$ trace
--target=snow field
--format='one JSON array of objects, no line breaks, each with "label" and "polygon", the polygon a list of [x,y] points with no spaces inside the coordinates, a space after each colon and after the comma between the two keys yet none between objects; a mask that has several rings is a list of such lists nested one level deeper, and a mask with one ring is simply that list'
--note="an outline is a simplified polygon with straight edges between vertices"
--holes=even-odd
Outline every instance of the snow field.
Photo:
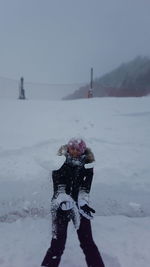
[{"label": "snow field", "polygon": [[[150,215],[149,195],[150,191],[150,168],[149,164],[150,146],[150,98],[100,98],[72,101],[38,101],[0,100],[0,190],[0,266],[5,267],[39,267],[50,241],[51,231],[49,210],[52,193],[51,171],[59,167],[65,159],[56,155],[58,148],[72,137],[76,136],[83,137],[89,147],[91,147],[96,159],[93,183],[91,193],[91,204],[96,210],[96,215],[92,223],[93,227],[93,235],[104,259],[106,267],[149,267],[150,258],[149,253],[149,245],[150,233],[149,229]],[[82,267],[86,266],[73,226],[70,223],[66,248],[60,267]]]}]

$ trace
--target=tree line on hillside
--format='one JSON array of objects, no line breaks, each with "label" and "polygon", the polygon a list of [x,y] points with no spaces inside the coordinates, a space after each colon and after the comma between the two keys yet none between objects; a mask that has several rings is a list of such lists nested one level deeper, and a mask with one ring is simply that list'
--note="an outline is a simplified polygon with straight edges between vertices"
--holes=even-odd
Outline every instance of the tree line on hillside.
[{"label": "tree line on hillside", "polygon": [[[109,73],[106,74],[101,77],[94,80],[93,83],[93,96],[96,97],[138,97],[145,96],[150,94],[150,60],[148,57],[144,57],[138,56],[133,60],[127,63],[123,63],[117,68]],[[67,99],[71,99],[86,98],[88,90],[89,90],[90,84],[81,87],[72,94],[64,98]]]}]

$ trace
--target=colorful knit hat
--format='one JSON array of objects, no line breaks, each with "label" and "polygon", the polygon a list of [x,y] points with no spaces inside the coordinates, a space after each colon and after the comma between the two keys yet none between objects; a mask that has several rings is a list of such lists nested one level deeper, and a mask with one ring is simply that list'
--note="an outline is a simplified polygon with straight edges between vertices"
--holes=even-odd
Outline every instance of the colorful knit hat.
[{"label": "colorful knit hat", "polygon": [[74,138],[70,139],[67,145],[68,148],[77,149],[82,154],[85,152],[86,148],[86,143],[80,138]]}]

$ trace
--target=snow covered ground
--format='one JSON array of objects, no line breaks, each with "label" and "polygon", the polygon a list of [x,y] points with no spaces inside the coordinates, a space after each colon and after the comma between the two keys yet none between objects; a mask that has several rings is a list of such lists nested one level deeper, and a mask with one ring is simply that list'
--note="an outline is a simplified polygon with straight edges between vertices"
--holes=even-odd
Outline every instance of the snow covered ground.
[{"label": "snow covered ground", "polygon": [[[79,136],[84,138],[88,146],[92,148],[96,158],[94,179],[91,194],[91,204],[96,210],[96,216],[92,222],[94,238],[102,254],[106,267],[150,267],[150,261],[149,249],[150,245],[150,166],[149,162],[150,152],[150,97],[144,98],[100,98],[71,101],[34,101],[28,100],[24,101],[18,100],[0,100],[0,219],[0,267],[39,267],[49,243],[51,236],[51,230],[49,210],[52,192],[51,171],[63,164],[64,158],[56,155],[58,148],[72,137]],[[60,267],[86,267],[84,257],[80,249],[76,234],[72,224],[70,223],[66,248]]]}]

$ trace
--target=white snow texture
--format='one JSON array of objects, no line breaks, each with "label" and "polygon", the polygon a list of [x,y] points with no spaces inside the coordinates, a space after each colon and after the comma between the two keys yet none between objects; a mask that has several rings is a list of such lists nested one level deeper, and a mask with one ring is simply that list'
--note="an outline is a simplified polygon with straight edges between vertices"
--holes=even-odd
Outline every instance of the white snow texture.
[{"label": "white snow texture", "polygon": [[[90,195],[90,206],[96,210],[96,215],[92,221],[93,237],[103,257],[106,267],[150,267],[150,255],[149,251],[150,243],[150,168],[149,160],[150,156],[150,97],[141,98],[97,98],[68,101],[16,100],[0,99],[0,221],[0,267],[39,267],[50,243],[51,237],[51,225],[50,204],[53,190],[51,176],[51,170],[59,168],[64,161],[64,156],[57,156],[57,152],[60,146],[67,143],[71,137],[83,138],[87,144],[92,150],[95,156],[94,178]],[[60,267],[86,267],[84,256],[80,248],[75,229],[71,221],[69,225],[67,243]]]}]

